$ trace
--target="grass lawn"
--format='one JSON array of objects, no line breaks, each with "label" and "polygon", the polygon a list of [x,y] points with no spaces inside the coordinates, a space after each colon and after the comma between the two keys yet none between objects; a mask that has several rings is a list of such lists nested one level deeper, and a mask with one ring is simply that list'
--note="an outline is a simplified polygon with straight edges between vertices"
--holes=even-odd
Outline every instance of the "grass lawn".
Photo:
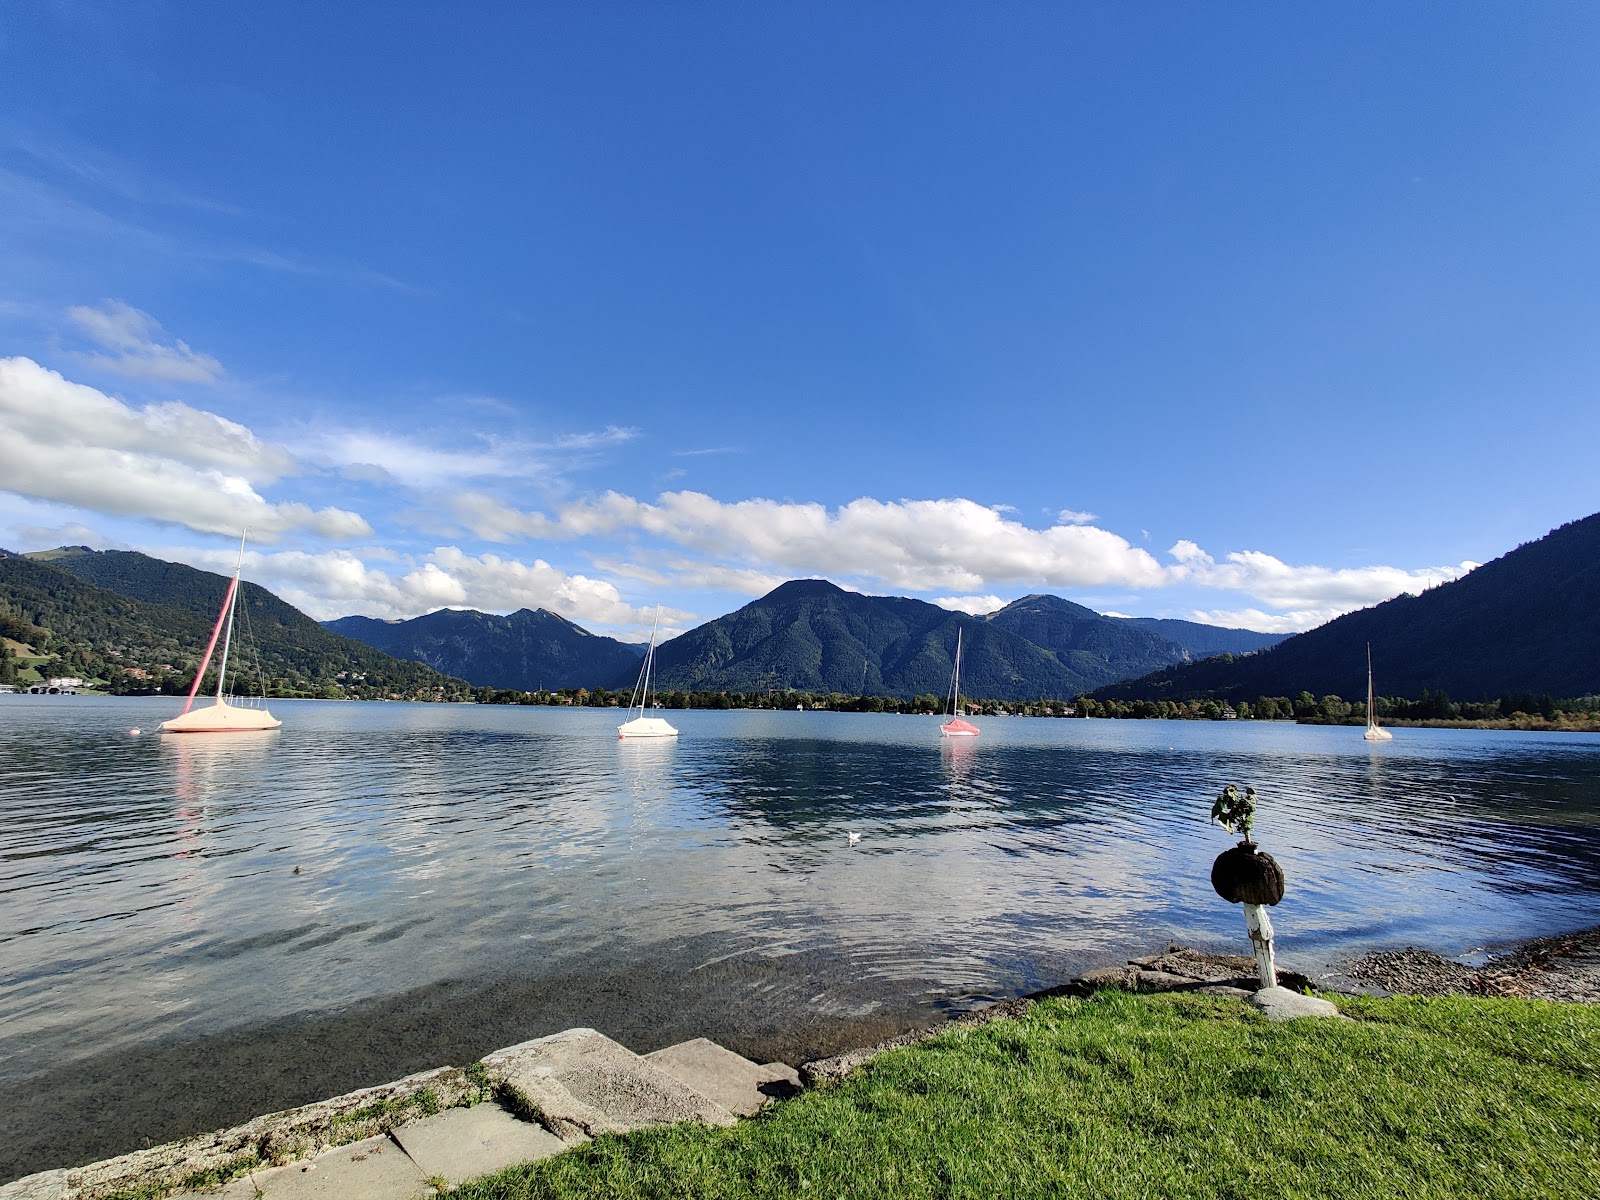
[{"label": "grass lawn", "polygon": [[1238,1001],[1210,997],[1102,992],[1087,1000],[1059,999],[1038,1003],[1023,1018],[964,1028],[880,1057],[842,1083],[807,1092],[729,1130],[682,1126],[601,1139],[542,1163],[514,1168],[449,1193],[460,1200],[549,1197],[1097,1197],[1212,1197],[1257,1200],[1274,1197],[1600,1197],[1600,1007],[1516,1000],[1338,998],[1354,1021],[1304,1020],[1273,1026]]}]

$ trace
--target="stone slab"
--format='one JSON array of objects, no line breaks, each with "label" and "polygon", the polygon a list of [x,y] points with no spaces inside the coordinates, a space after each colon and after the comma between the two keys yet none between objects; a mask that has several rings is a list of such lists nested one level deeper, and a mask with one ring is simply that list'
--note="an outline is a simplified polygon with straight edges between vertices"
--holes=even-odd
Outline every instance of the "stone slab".
[{"label": "stone slab", "polygon": [[782,1064],[759,1065],[705,1038],[698,1038],[652,1052],[644,1057],[696,1091],[739,1116],[752,1116],[777,1095],[791,1094],[799,1085],[798,1074]]},{"label": "stone slab", "polygon": [[1135,978],[1135,989],[1140,992],[1168,992],[1193,987],[1199,981],[1192,977],[1159,970],[1138,969]]},{"label": "stone slab", "polygon": [[1252,995],[1248,1002],[1261,1011],[1268,1020],[1280,1022],[1305,1017],[1338,1017],[1342,1015],[1334,1004],[1320,998],[1291,991],[1281,986],[1260,989]]},{"label": "stone slab", "polygon": [[1135,966],[1105,966],[1088,970],[1080,978],[1080,982],[1089,989],[1106,988],[1133,991],[1137,988],[1139,971]]},{"label": "stone slab", "polygon": [[68,1172],[64,1169],[54,1169],[33,1174],[0,1186],[0,1200],[65,1200],[68,1196]]},{"label": "stone slab", "polygon": [[390,1137],[383,1135],[328,1150],[306,1161],[260,1171],[231,1182],[219,1194],[229,1200],[363,1200],[425,1200],[437,1194],[420,1169]]},{"label": "stone slab", "polygon": [[519,1119],[491,1101],[466,1108],[451,1109],[399,1126],[391,1135],[426,1178],[442,1177],[453,1187],[465,1181],[517,1164],[543,1159],[566,1149],[565,1143],[538,1124]]},{"label": "stone slab", "polygon": [[616,1042],[589,1028],[577,1028],[496,1051],[482,1059],[491,1079],[507,1090],[552,1132],[569,1144],[588,1136],[693,1120],[722,1127],[736,1122],[732,1112]]}]

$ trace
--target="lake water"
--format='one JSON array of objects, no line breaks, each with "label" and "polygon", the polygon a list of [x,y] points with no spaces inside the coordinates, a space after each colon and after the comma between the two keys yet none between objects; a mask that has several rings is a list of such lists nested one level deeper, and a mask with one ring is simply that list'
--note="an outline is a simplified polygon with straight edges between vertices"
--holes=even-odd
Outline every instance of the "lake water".
[{"label": "lake water", "polygon": [[152,732],[174,700],[0,697],[0,1122],[0,1179],[226,1123],[584,1023],[643,1051],[702,1033],[758,1058],[805,1059],[871,1041],[983,1002],[1061,983],[1088,966],[1163,947],[1169,941],[1246,953],[1242,914],[1211,892],[1208,867],[1232,839],[1206,818],[1223,783],[1253,784],[1262,795],[1256,838],[1284,865],[1289,891],[1274,913],[1282,962],[1313,973],[1365,949],[1420,944],[1454,955],[1511,939],[1600,924],[1600,737],[1409,729],[1373,748],[1354,730],[1278,724],[987,719],[976,742],[941,742],[935,718],[791,712],[674,712],[676,743],[616,742],[614,710],[274,701],[285,728],[263,735],[163,737]]}]

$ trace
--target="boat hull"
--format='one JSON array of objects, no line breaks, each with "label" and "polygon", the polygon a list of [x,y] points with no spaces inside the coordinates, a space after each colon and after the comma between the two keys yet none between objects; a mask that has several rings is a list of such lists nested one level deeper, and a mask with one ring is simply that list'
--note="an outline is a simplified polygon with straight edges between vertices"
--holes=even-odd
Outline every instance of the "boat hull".
[{"label": "boat hull", "polygon": [[941,726],[940,732],[942,737],[976,737],[979,732],[978,728],[963,720],[957,718]]},{"label": "boat hull", "polygon": [[678,730],[663,719],[652,717],[640,717],[618,726],[618,739],[653,738],[668,738],[678,736]]},{"label": "boat hull", "polygon": [[1363,736],[1366,741],[1373,742],[1393,740],[1393,735],[1379,727],[1369,727],[1365,732]]},{"label": "boat hull", "polygon": [[170,733],[222,733],[264,731],[280,728],[282,722],[274,717],[264,708],[247,708],[235,706],[220,700],[210,705],[192,710],[160,724],[160,730]]}]

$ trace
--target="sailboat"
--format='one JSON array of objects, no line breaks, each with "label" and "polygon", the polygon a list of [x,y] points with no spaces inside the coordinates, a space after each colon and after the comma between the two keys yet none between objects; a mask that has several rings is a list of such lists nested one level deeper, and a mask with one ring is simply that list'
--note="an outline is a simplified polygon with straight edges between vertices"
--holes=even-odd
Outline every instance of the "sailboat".
[{"label": "sailboat", "polygon": [[[225,688],[228,661],[232,644],[234,617],[237,606],[245,538],[242,534],[236,569],[230,582],[204,655],[182,711],[177,717],[161,723],[160,728],[169,733],[204,733],[261,731],[279,728],[282,723],[263,707],[245,707],[227,703]],[[218,637],[225,629],[222,656],[219,662],[215,700],[211,705],[197,709],[193,707],[198,688],[210,664]]]},{"label": "sailboat", "polygon": [[1393,735],[1378,726],[1376,720],[1374,700],[1375,700],[1371,659],[1370,642],[1367,647],[1368,667],[1367,709],[1368,721],[1366,730],[1363,736],[1365,740],[1371,742],[1392,740]]},{"label": "sailboat", "polygon": [[630,714],[637,705],[638,715],[618,726],[618,739],[676,737],[679,731],[662,718],[644,716],[649,697],[654,659],[654,649],[659,619],[658,606],[649,644],[629,706]]},{"label": "sailboat", "polygon": [[962,737],[977,736],[980,732],[978,728],[964,720],[958,714],[960,707],[959,685],[962,644],[962,630],[958,628],[958,640],[955,654],[950,692],[950,720],[941,725],[940,732],[942,737]]}]

